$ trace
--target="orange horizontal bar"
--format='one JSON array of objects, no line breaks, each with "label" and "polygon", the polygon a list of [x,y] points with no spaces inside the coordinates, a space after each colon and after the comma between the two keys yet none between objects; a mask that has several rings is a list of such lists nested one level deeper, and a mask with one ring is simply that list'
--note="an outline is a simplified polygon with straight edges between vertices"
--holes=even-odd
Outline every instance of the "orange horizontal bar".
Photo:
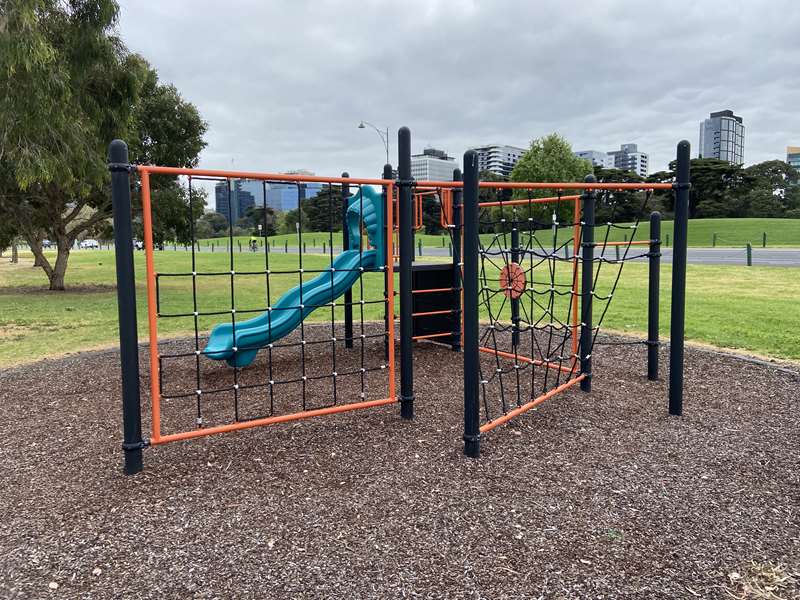
[{"label": "orange horizontal bar", "polygon": [[652,240],[639,240],[637,241],[624,242],[622,241],[601,243],[597,243],[598,246],[616,246],[639,245],[650,245]]},{"label": "orange horizontal bar", "polygon": [[412,337],[412,340],[421,340],[433,338],[449,336],[453,335],[453,331],[449,332],[439,333],[433,334],[429,334],[417,336]]},{"label": "orange horizontal bar", "polygon": [[148,165],[137,165],[136,169],[141,173],[164,174],[176,176],[182,175],[187,176],[218,177],[245,179],[327,183],[343,183],[384,186],[394,184],[393,180],[355,178],[327,177],[293,174],[265,173],[206,169],[200,169],[154,166]]},{"label": "orange horizontal bar", "polygon": [[520,199],[516,199],[505,201],[479,202],[479,207],[496,206],[506,206],[531,204],[544,203],[559,201],[574,201],[580,199],[581,195],[571,195],[567,196],[558,196],[542,198]]},{"label": "orange horizontal bar", "polygon": [[479,430],[482,433],[490,431],[498,426],[507,422],[513,418],[530,410],[539,404],[585,379],[586,375],[582,374],[577,377],[568,381],[531,401],[480,427]]},{"label": "orange horizontal bar", "polygon": [[495,354],[502,357],[517,360],[538,366],[544,366],[549,369],[558,370],[569,373],[573,373],[573,368],[567,367],[536,359],[532,359],[528,357],[515,354],[486,347],[479,347],[480,352]]},{"label": "orange horizontal bar", "polygon": [[334,414],[375,407],[396,403],[396,399],[391,398],[355,403],[304,411],[296,413],[258,419],[184,432],[151,437],[150,443],[154,445],[183,440],[266,425],[282,423],[310,418],[318,416]]},{"label": "orange horizontal bar", "polygon": [[449,287],[451,288],[438,288],[428,289],[412,290],[412,294],[418,294],[431,293],[442,292],[455,291],[455,288]]},{"label": "orange horizontal bar", "polygon": [[[490,182],[479,182],[479,187],[488,188],[511,189],[544,189],[563,190],[567,189],[586,190],[639,190],[672,189],[673,183],[601,183],[569,182]],[[417,187],[443,188],[459,188],[463,186],[463,181],[416,181]]]},{"label": "orange horizontal bar", "polygon": [[448,309],[444,310],[440,310],[424,312],[412,313],[411,317],[429,316],[445,314],[451,314],[457,311],[454,309]]},{"label": "orange horizontal bar", "polygon": [[[178,176],[224,177],[246,179],[327,183],[344,183],[385,186],[394,184],[394,180],[360,178],[327,177],[296,174],[269,173],[157,166],[153,165],[135,165],[138,173],[164,174]],[[629,183],[604,183],[566,182],[479,182],[479,186],[485,188],[512,189],[552,189],[559,190],[570,189],[593,190],[639,190],[672,189],[672,183],[649,183],[645,184]],[[463,181],[416,181],[416,188],[463,188]]]}]

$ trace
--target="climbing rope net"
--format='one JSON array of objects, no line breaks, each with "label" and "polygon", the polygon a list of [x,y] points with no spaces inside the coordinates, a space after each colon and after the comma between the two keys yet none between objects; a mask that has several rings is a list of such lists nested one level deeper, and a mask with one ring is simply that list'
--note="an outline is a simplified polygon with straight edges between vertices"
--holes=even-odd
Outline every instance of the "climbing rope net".
[{"label": "climbing rope net", "polygon": [[[650,201],[652,190],[638,191],[640,206],[632,223],[616,223],[618,200],[613,190],[602,190],[594,201],[604,219],[592,226],[584,221],[581,207],[583,195],[567,195],[560,191],[550,198],[533,197],[533,190],[518,190],[515,196],[499,194],[500,199],[479,203],[479,274],[480,338],[480,395],[483,413],[481,431],[486,431],[581,381],[581,342],[583,305],[590,301],[597,321],[589,326],[590,346],[583,350],[584,358],[589,358],[617,287],[625,263],[648,256],[648,250],[638,252],[637,247],[650,242],[635,240],[641,218]],[[582,285],[582,270],[588,267],[592,269],[591,286],[586,290]],[[584,253],[590,245],[593,255],[587,264]],[[590,225],[594,236],[585,236]]]},{"label": "climbing rope net", "polygon": [[[395,402],[394,384],[393,268],[391,242],[376,250],[375,214],[391,195],[392,182],[336,178],[325,179],[248,173],[223,172],[140,166],[144,247],[147,274],[150,351],[152,427],[150,443],[155,444]],[[185,245],[154,245],[150,176],[161,174],[186,177],[189,239]],[[265,200],[272,185],[297,202],[295,232],[276,242],[268,210],[262,210],[241,241],[236,220],[242,216],[243,180]],[[198,204],[203,205],[199,186],[213,186],[227,223],[224,236],[201,240],[196,229]],[[306,222],[325,220],[326,234],[306,234]],[[191,339],[172,340],[158,331],[181,335],[191,330]],[[385,183],[382,196],[376,185]]]}]

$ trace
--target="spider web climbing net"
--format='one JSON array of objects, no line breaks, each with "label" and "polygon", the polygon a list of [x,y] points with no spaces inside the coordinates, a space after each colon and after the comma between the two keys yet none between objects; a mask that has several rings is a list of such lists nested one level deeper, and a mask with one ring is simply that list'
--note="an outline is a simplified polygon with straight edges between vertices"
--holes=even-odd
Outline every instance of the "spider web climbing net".
[{"label": "spider web climbing net", "polygon": [[[479,222],[480,239],[479,246],[480,377],[483,429],[489,429],[497,419],[522,407],[529,408],[581,381],[580,348],[582,304],[591,298],[595,319],[590,331],[590,356],[626,262],[648,257],[649,248],[636,246],[645,242],[636,240],[640,219],[650,202],[652,190],[616,194],[612,189],[596,193],[595,204],[602,219],[594,225],[591,289],[581,290],[584,234],[588,228],[581,212],[581,196],[559,193],[550,198],[534,198],[529,190],[527,198],[509,198],[481,203]],[[639,207],[632,222],[616,223],[619,207],[623,204],[629,213],[632,204]]]}]

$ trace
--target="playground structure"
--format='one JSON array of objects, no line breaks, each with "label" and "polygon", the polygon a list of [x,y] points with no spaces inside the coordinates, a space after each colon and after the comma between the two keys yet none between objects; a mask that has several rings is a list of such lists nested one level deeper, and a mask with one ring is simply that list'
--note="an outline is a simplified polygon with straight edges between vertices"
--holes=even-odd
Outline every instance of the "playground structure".
[{"label": "playground structure", "polygon": [[[650,263],[647,350],[649,379],[658,378],[659,213],[651,214],[651,240],[634,240],[639,221],[635,221],[625,242],[609,241],[614,224],[614,191],[641,192],[643,213],[654,189],[672,189],[675,197],[669,412],[682,413],[683,325],[688,197],[688,142],[679,143],[677,181],[672,184],[599,184],[591,177],[580,183],[479,182],[477,156],[469,150],[464,156],[464,174],[457,170],[452,181],[413,181],[410,168],[411,132],[401,127],[397,180],[387,164],[381,179],[252,173],[128,164],[125,143],[115,140],[110,149],[120,327],[125,472],[141,471],[144,447],[213,434],[398,403],[402,419],[414,418],[413,342],[439,342],[464,353],[464,452],[471,457],[479,456],[481,435],[574,386],[591,391],[593,347],[625,262],[646,257]],[[226,182],[229,195],[234,178],[299,185],[313,182],[323,186],[316,200],[328,211],[330,235],[324,256],[303,255],[303,202],[298,206],[296,269],[270,253],[265,225],[262,252],[235,255],[232,219],[227,253],[200,256],[192,245],[185,271],[158,271],[153,250],[150,177],[185,177],[189,187],[188,219],[193,213],[196,181]],[[138,174],[145,248],[149,349],[150,438],[143,438],[132,237],[131,176]],[[441,224],[451,236],[452,260],[438,263],[414,262],[413,231],[422,227],[422,198],[427,195],[438,199]],[[159,323],[184,320],[194,332],[192,340],[177,341],[159,338]],[[597,202],[611,206],[612,217],[600,225],[594,221]],[[193,390],[175,384],[175,372],[191,373]],[[334,230],[341,227],[341,253],[335,254]],[[260,287],[259,301],[241,290]],[[395,274],[399,275],[399,294],[395,292]],[[320,325],[309,326],[310,316]]]}]

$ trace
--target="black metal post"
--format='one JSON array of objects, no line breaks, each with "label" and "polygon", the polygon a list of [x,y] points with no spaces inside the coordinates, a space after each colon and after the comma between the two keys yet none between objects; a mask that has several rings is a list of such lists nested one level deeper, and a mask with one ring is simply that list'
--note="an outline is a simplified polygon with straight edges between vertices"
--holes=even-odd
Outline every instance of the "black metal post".
[{"label": "black metal post", "polygon": [[[393,234],[388,228],[388,221],[387,210],[391,210],[391,208],[387,208],[387,204],[391,205],[388,198],[388,187],[384,186],[382,199],[383,198],[384,209],[383,213],[384,219],[382,226],[384,230],[384,243],[383,248],[384,252],[383,259],[383,265],[387,267],[393,259],[393,256],[389,256],[388,249],[388,241]],[[385,329],[388,333],[389,323],[389,308],[388,287],[389,269],[384,268],[384,293],[386,301],[384,304],[384,315]],[[382,177],[385,180],[392,180],[392,168],[389,163],[384,166]],[[388,335],[385,338],[384,351],[385,349],[385,357],[388,361],[389,351],[389,340]]]},{"label": "black metal post", "polygon": [[[460,310],[455,321],[452,337],[453,342],[451,348],[457,351],[461,349],[461,317],[463,313],[463,306],[461,306],[461,291],[462,283],[461,279],[462,266],[461,240],[462,234],[462,200],[463,190],[455,187],[452,192],[452,216],[451,231],[452,231],[450,252],[453,259],[453,287],[457,306]],[[453,169],[453,181],[462,181],[462,174],[460,169]]]},{"label": "black metal post", "polygon": [[659,365],[659,313],[661,238],[661,213],[655,210],[650,216],[650,243],[648,256],[649,264],[648,311],[648,337],[647,341],[648,351],[647,367],[648,379],[654,381],[658,379]]},{"label": "black metal post", "polygon": [[121,366],[123,433],[124,473],[131,475],[143,470],[142,451],[146,444],[142,437],[140,397],[136,300],[134,272],[130,179],[131,167],[128,163],[128,146],[121,140],[113,140],[109,147],[109,168],[111,172],[111,182],[115,251]]},{"label": "black metal post", "polygon": [[[516,264],[519,264],[520,254],[519,227],[516,210],[512,208],[513,212],[511,235],[511,261]],[[520,341],[519,323],[520,319],[520,302],[518,298],[511,298],[512,340],[512,347],[515,348],[519,345]],[[510,280],[507,284],[513,284]]]},{"label": "black metal post", "polygon": [[479,371],[478,274],[479,264],[478,253],[478,157],[475,151],[469,150],[464,154],[463,217],[463,312],[464,392],[464,455],[477,458],[480,454],[479,397],[480,376]]},{"label": "black metal post", "polygon": [[413,214],[411,164],[411,133],[407,127],[401,127],[398,132],[398,155],[399,221],[400,287],[400,301],[401,385],[400,397],[402,418],[409,419],[413,418],[414,406],[413,374],[412,313],[412,267],[414,255],[413,238]]},{"label": "black metal post", "polygon": [[[344,294],[344,312],[345,334],[345,348],[353,348],[353,314],[352,301],[353,303],[352,289],[348,288]],[[343,251],[348,250],[350,245],[349,232],[347,224],[347,214],[350,196],[349,183],[343,183],[341,187],[342,205],[342,235]],[[342,178],[348,178],[349,174],[343,171]]]},{"label": "black metal post", "polygon": [[[593,303],[594,253],[595,244],[594,237],[596,192],[592,190],[585,190],[582,196],[582,232],[581,255],[582,264],[581,271],[582,278],[581,293],[581,321],[580,344],[580,373],[585,376],[580,383],[580,389],[585,392],[591,392],[592,365],[591,360],[591,353],[593,334],[593,326],[592,307]],[[587,175],[585,179],[586,183],[596,183],[595,175]]]},{"label": "black metal post", "polygon": [[672,284],[669,387],[669,414],[682,415],[685,318],[685,300],[688,222],[690,182],[690,143],[684,139],[678,144],[677,153],[676,180],[674,184],[675,194],[672,267]]}]

